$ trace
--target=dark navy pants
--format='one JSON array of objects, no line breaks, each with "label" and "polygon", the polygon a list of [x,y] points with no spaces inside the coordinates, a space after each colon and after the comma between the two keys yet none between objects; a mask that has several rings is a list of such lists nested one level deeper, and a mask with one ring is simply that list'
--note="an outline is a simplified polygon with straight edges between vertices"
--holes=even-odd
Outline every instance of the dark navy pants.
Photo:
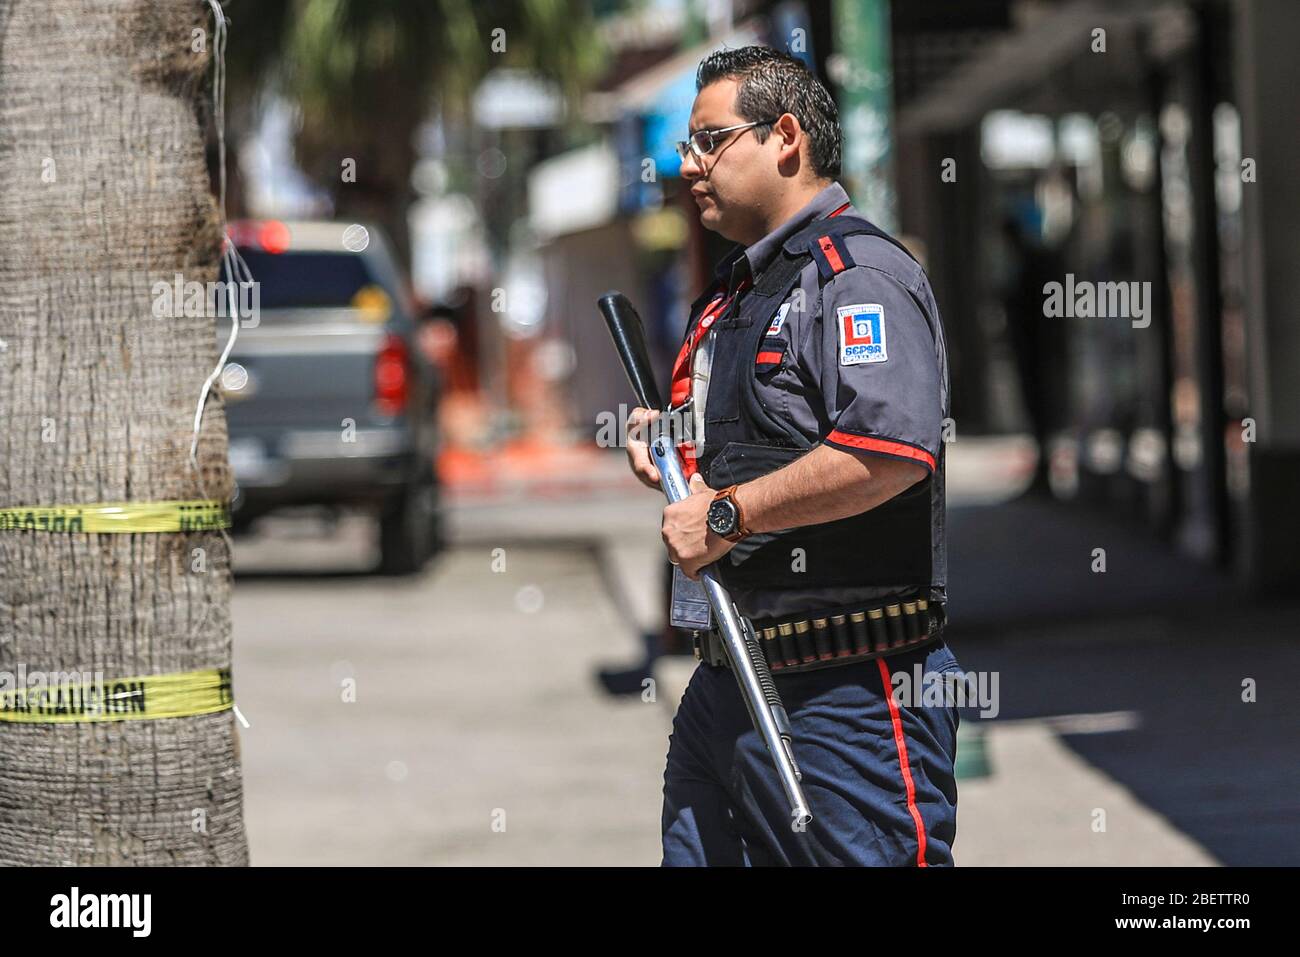
[{"label": "dark navy pants", "polygon": [[733,674],[729,668],[700,664],[691,678],[673,723],[665,774],[662,830],[663,866],[858,865],[895,866],[953,865],[957,795],[954,768],[959,712],[952,700],[926,704],[920,693],[891,696],[891,677],[902,670],[914,679],[918,662],[925,673],[961,673],[961,667],[944,641],[882,658],[805,673],[774,676],[792,725],[795,754],[813,819],[802,833],[792,830],[788,804],[765,746],[753,727]]}]

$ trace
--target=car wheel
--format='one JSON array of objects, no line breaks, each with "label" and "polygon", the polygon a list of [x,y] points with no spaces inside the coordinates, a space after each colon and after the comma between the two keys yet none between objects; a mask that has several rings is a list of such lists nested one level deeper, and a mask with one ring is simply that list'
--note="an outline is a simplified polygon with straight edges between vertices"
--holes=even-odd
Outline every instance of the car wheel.
[{"label": "car wheel", "polygon": [[381,561],[380,566],[381,574],[404,575],[417,573],[440,544],[440,531],[437,484],[430,469],[420,480],[404,489],[393,502],[381,512],[379,524]]}]

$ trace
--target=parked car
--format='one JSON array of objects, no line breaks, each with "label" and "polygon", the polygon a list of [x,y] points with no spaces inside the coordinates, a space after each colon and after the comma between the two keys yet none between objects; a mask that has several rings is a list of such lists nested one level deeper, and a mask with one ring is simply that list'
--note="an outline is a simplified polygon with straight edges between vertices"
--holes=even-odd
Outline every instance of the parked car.
[{"label": "parked car", "polygon": [[[326,222],[232,222],[229,233],[256,283],[256,314],[242,319],[237,341],[220,383],[226,406],[231,462],[238,488],[233,504],[236,529],[281,506],[367,507],[378,519],[382,572],[400,575],[417,571],[437,547],[439,536],[439,489],[435,470],[437,374],[415,345],[415,320],[395,259],[381,232],[373,226]],[[224,347],[229,328],[219,323],[218,334]]]}]

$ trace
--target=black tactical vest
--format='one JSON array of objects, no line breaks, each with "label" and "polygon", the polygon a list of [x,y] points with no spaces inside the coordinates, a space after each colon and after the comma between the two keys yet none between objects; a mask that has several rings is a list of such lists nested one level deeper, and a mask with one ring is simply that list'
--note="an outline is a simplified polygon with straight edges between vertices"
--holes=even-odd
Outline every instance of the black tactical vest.
[{"label": "black tactical vest", "polygon": [[[713,325],[714,344],[705,412],[704,445],[697,450],[697,463],[710,488],[717,489],[748,481],[783,467],[815,445],[761,401],[755,384],[781,365],[775,352],[785,347],[781,339],[764,340],[773,313],[791,294],[808,262],[818,260],[822,284],[839,269],[852,264],[842,237],[860,233],[878,236],[907,251],[899,242],[863,218],[845,215],[815,221],[786,243],[766,270],[754,279],[754,287],[742,296]],[[751,589],[838,586],[932,585],[932,474],[890,500],[866,512],[837,521],[751,536],[736,544],[718,563],[725,586]],[[936,474],[943,474],[943,449],[936,462]]]}]

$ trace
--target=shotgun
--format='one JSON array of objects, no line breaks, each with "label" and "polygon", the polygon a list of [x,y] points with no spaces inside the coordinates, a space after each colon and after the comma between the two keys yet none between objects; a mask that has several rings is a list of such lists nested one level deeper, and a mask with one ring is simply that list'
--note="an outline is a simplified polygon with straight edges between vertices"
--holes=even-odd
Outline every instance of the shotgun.
[{"label": "shotgun", "polygon": [[[749,714],[773,760],[790,807],[792,829],[802,830],[812,819],[800,782],[801,775],[793,756],[793,736],[789,720],[750,621],[739,613],[713,565],[701,570],[701,580]],[[611,290],[596,301],[640,407],[661,410],[662,403],[649,358],[642,321],[626,296]],[[691,495],[679,454],[669,434],[660,434],[652,439],[648,450],[660,477],[660,484],[669,502],[677,502]]]}]

